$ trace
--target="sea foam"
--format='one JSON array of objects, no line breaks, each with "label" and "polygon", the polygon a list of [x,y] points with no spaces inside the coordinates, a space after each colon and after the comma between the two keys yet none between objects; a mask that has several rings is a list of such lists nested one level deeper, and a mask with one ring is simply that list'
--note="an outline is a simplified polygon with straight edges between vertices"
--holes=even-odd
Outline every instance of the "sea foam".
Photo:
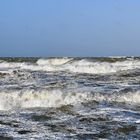
[{"label": "sea foam", "polygon": [[64,71],[76,73],[99,74],[104,74],[113,73],[121,71],[137,69],[140,69],[140,61],[138,60],[129,60],[112,62],[92,61],[86,60],[88,59],[75,60],[71,58],[52,58],[50,59],[40,59],[35,63],[29,63],[21,62],[23,63],[7,62],[1,62],[0,65],[0,70],[3,69],[19,69],[23,70],[40,71]]},{"label": "sea foam", "polygon": [[77,104],[82,102],[93,101],[100,102],[104,101],[109,102],[121,102],[135,104],[140,104],[140,93],[139,91],[135,92],[129,92],[124,94],[122,93],[107,94],[88,92],[83,92],[71,91],[67,92],[67,93],[61,90],[43,90],[39,91],[31,90],[25,90],[21,91],[1,92],[0,95],[0,110],[7,110],[21,108],[27,108],[46,107],[61,107],[59,106],[64,105],[73,104],[71,105]]}]

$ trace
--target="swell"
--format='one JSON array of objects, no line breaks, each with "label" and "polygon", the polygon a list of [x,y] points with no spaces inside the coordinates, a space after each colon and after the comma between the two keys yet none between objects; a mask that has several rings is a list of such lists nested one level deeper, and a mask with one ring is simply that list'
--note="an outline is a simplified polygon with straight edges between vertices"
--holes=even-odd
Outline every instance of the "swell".
[{"label": "swell", "polygon": [[92,101],[101,102],[103,101],[110,102],[126,103],[133,104],[140,104],[140,91],[124,93],[115,93],[111,94],[101,93],[85,92],[67,91],[67,92],[60,90],[43,90],[39,91],[31,90],[23,90],[21,91],[15,91],[1,92],[0,95],[0,110],[7,110],[21,108],[27,108],[46,107],[59,107],[63,105],[67,105],[70,104],[74,105],[78,104],[82,102]]}]

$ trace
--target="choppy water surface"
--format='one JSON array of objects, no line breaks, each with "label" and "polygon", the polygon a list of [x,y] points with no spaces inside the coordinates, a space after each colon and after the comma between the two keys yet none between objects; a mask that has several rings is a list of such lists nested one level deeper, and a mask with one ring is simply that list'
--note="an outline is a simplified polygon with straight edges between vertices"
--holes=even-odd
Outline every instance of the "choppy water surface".
[{"label": "choppy water surface", "polygon": [[23,139],[42,140],[53,139],[51,140],[73,139],[77,140],[92,139],[140,139],[140,57],[111,57],[109,58],[0,58],[0,139],[12,140],[13,139],[18,140]]}]

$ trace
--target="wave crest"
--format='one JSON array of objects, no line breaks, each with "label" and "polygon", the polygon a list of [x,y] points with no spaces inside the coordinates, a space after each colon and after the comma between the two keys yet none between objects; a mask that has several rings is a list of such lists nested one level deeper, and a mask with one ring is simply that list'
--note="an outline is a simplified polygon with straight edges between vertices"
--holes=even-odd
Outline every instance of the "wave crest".
[{"label": "wave crest", "polygon": [[65,93],[64,91],[58,90],[50,90],[52,91],[47,90],[37,91],[31,90],[28,90],[24,91],[15,91],[11,93],[12,92],[5,93],[7,92],[1,92],[0,95],[0,110],[7,110],[19,108],[26,108],[45,107],[59,107],[62,105],[66,105],[71,104],[73,105],[82,102],[92,101],[93,100],[99,102],[105,101],[110,102],[121,102],[135,104],[140,104],[140,93],[139,91],[135,92],[112,94],[111,95],[109,94],[85,92],[79,92],[73,91],[75,92],[69,92]]},{"label": "wave crest", "polygon": [[43,59],[39,59],[37,62],[38,65],[62,65],[72,60],[72,58],[67,58],[63,57],[65,58],[57,58]]},{"label": "wave crest", "polygon": [[64,71],[76,73],[102,74],[114,73],[116,72],[130,70],[136,69],[140,69],[140,61],[138,60],[130,60],[111,62],[105,62],[95,61],[91,61],[87,59],[83,59],[65,58],[52,58],[50,59],[40,59],[35,63],[26,63],[24,62],[20,63],[10,62],[1,62],[0,65],[0,70],[7,69],[7,70],[12,69],[30,70],[33,71]]}]

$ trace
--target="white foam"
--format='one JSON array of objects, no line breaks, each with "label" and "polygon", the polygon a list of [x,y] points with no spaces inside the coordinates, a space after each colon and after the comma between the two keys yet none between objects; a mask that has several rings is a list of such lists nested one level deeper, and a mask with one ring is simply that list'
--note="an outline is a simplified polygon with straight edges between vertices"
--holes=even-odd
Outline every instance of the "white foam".
[{"label": "white foam", "polygon": [[[60,60],[60,63],[58,62],[59,60],[58,58],[57,60],[57,65],[55,65],[54,64],[54,62],[56,62],[55,58],[53,63],[53,58],[52,60],[51,58],[51,63],[52,65],[50,65],[50,61],[47,61],[47,63],[43,63],[41,68],[39,69],[42,69],[44,71],[58,71],[60,70],[78,73],[89,73],[93,74],[110,73],[121,71],[134,69],[139,68],[140,68],[140,61],[136,60],[130,61],[132,60],[128,60],[120,62],[121,61],[112,63],[106,62],[92,62],[82,59],[84,60],[74,61],[70,63],[63,63],[63,65],[59,65],[58,64],[62,64],[62,60]],[[44,60],[38,60],[38,62],[42,61]],[[39,65],[40,67],[40,64]]]},{"label": "white foam", "polygon": [[115,102],[120,102],[129,103],[136,104],[140,104],[140,91],[135,92],[124,93],[120,93],[116,94],[118,93],[114,94],[116,93],[110,94],[105,94],[95,93],[94,98],[94,100],[98,101],[102,101]]},{"label": "white foam", "polygon": [[39,59],[37,62],[38,65],[61,65],[66,63],[72,60],[72,58],[67,58],[63,57],[65,58],[57,58],[43,59]]},{"label": "white foam", "polygon": [[62,105],[70,104],[74,104],[82,101],[88,99],[89,94],[85,94],[79,93],[76,94],[72,93],[63,93],[62,91],[58,90],[49,91],[45,90],[41,91],[28,90],[24,91],[17,91],[10,93],[12,92],[4,93],[6,92],[1,92],[0,95],[0,110],[6,110],[20,108],[25,108],[42,107],[58,107]]},{"label": "white foam", "polygon": [[5,92],[1,92],[0,95],[0,110],[6,110],[20,108],[25,108],[44,107],[58,107],[62,105],[73,104],[73,105],[78,103],[87,101],[92,100],[98,101],[101,102],[101,101],[114,102],[112,101],[121,102],[135,104],[140,104],[140,91],[132,93],[118,94],[110,94],[112,95],[96,93],[84,92],[79,92],[73,91],[75,92],[69,92],[65,93],[64,91],[58,90],[44,90],[40,91],[30,90],[24,90],[22,91],[12,91],[7,93]]},{"label": "white foam", "polygon": [[80,73],[91,73],[96,74],[107,73],[111,73],[120,71],[133,69],[140,68],[140,61],[125,61],[112,63],[104,62],[88,62],[85,60],[81,60],[81,61],[73,63],[72,65],[68,65],[67,67],[70,71]]},{"label": "white foam", "polygon": [[67,71],[77,73],[83,73],[98,74],[102,74],[113,73],[126,70],[140,69],[140,61],[138,60],[133,60],[119,61],[111,63],[107,62],[92,62],[84,59],[80,60],[74,60],[74,61],[70,58],[53,58],[51,59],[39,59],[36,64],[31,64],[33,63],[27,64],[29,63],[17,63],[13,62],[7,63],[9,62],[4,62],[0,63],[0,70],[3,69],[16,69],[36,71]]}]

